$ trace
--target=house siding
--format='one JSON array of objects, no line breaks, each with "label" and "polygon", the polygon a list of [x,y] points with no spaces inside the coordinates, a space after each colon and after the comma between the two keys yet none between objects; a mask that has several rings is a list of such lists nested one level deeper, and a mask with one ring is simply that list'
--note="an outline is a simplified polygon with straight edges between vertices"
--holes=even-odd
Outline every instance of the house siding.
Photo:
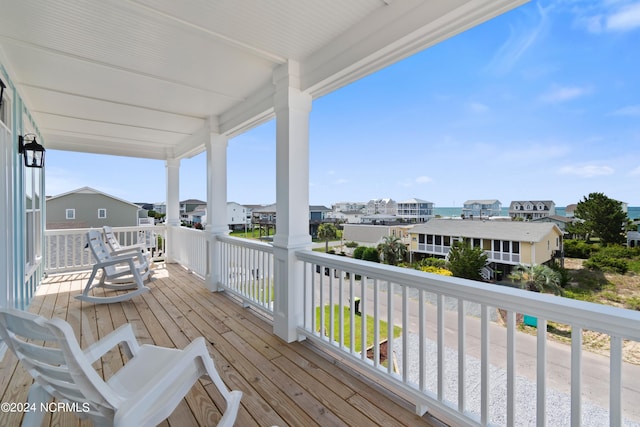
[{"label": "house siding", "polygon": [[[51,229],[70,228],[97,228],[107,225],[114,227],[136,226],[138,218],[138,208],[132,205],[107,196],[102,194],[74,193],[65,195],[47,200],[47,228]],[[66,219],[66,209],[75,209],[75,219]],[[105,218],[99,218],[98,209],[106,209],[107,213]]]}]

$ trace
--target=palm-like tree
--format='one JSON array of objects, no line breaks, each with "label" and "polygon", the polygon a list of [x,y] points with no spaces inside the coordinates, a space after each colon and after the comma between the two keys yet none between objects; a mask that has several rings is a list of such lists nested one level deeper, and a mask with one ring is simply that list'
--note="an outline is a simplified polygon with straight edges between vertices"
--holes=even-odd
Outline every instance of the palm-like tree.
[{"label": "palm-like tree", "polygon": [[521,288],[541,292],[552,292],[556,295],[562,295],[563,291],[561,285],[561,277],[560,273],[545,265],[532,264],[534,265],[519,265],[515,267],[512,273],[509,277],[513,280],[520,283]]},{"label": "palm-like tree", "polygon": [[328,252],[328,244],[329,240],[334,240],[337,236],[337,229],[334,224],[330,223],[323,223],[318,226],[317,235],[319,240],[325,240],[325,252]]},{"label": "palm-like tree", "polygon": [[403,261],[407,252],[407,248],[405,244],[401,240],[401,239],[395,236],[385,236],[383,242],[379,244],[377,248],[379,253],[381,253],[385,263],[391,265],[397,265],[402,259]]}]

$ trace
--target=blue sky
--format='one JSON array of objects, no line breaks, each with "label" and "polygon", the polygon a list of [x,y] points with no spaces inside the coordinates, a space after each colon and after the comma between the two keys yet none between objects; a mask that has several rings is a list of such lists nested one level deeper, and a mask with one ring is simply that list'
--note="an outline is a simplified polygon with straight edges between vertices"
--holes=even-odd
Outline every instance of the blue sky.
[{"label": "blue sky", "polygon": [[[434,202],[436,207],[459,206],[467,199],[499,199],[505,207],[512,200],[553,200],[558,207],[577,202],[594,191],[636,206],[640,205],[640,1],[611,0],[595,1],[534,1],[313,102],[310,127],[310,203],[327,205],[340,201],[367,201],[374,198],[408,199],[419,198]],[[46,193],[53,196],[85,185],[131,201],[157,202],[165,199],[165,162],[49,150],[47,154]],[[275,202],[275,122],[270,122],[228,142],[228,199],[245,205]],[[180,199],[195,198],[206,200],[206,166],[204,154],[181,162]],[[99,170],[117,170],[119,174],[95,174]]]}]

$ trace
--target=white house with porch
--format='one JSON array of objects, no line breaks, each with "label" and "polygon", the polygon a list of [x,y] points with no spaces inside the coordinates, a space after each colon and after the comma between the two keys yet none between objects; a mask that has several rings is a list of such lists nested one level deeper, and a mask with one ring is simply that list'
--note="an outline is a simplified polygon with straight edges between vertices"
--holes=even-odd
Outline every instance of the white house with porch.
[{"label": "white house with porch", "polygon": [[[622,423],[624,397],[636,402],[640,400],[623,381],[622,340],[640,341],[640,313],[512,289],[503,289],[474,282],[313,252],[309,228],[309,121],[313,101],[394,63],[519,6],[525,0],[360,0],[303,2],[295,0],[212,2],[61,0],[3,1],[0,6],[0,100],[0,306],[27,309],[45,274],[91,268],[91,260],[83,258],[82,237],[87,230],[76,230],[72,239],[44,230],[45,173],[26,161],[19,142],[36,140],[48,149],[162,160],[166,168],[166,223],[156,229],[162,236],[164,259],[202,277],[207,290],[226,293],[267,318],[282,347],[301,340],[326,357],[333,356],[362,373],[369,381],[406,400],[421,417],[427,412],[451,425],[488,425],[491,368],[489,307],[499,306],[506,314],[504,351],[506,424],[513,426],[516,412],[516,312],[537,316],[539,329],[545,331],[547,319],[570,325],[574,337],[591,328],[611,337],[608,402],[612,426]],[[276,232],[271,245],[227,236],[227,147],[230,139],[270,120],[276,122]],[[414,332],[424,350],[428,342],[424,325],[435,326],[436,355],[405,352],[405,366],[412,362],[421,367],[414,376],[394,374],[391,363],[383,366],[379,357],[380,342],[361,341],[359,351],[333,332],[344,319],[316,314],[316,308],[331,304],[351,310],[357,294],[364,318],[378,326],[383,319],[397,318],[402,330]],[[207,184],[207,224],[204,232],[181,228],[179,182],[181,161],[206,152]],[[460,334],[455,346],[462,356],[446,360],[445,335],[453,324],[464,331],[466,303],[445,327],[445,298],[481,305],[481,313],[477,318],[481,338],[478,345],[466,346],[465,333]],[[554,367],[546,362],[547,340],[545,332],[537,335],[535,417],[543,426],[549,403],[546,394]],[[583,363],[580,342],[576,337],[571,359],[571,412],[574,425],[580,424]],[[481,383],[467,387],[465,353],[477,348]],[[456,363],[458,396],[455,404],[444,392],[445,364]],[[408,319],[409,294],[424,298],[425,294],[435,297],[435,306],[423,299]],[[428,385],[425,367],[434,366],[438,379],[435,386]],[[259,421],[255,406],[243,402],[242,413]],[[466,400],[468,394],[478,398],[479,409],[471,415]],[[427,322],[425,307],[437,307],[438,320]],[[409,333],[389,339],[406,348]],[[70,262],[53,249],[76,254]],[[242,387],[249,387],[254,378],[241,378]],[[350,275],[314,273],[329,269]],[[366,348],[373,345],[375,356],[367,359]],[[317,406],[324,414],[336,409]],[[384,291],[392,284],[398,294]],[[281,373],[291,375],[292,365]]]}]

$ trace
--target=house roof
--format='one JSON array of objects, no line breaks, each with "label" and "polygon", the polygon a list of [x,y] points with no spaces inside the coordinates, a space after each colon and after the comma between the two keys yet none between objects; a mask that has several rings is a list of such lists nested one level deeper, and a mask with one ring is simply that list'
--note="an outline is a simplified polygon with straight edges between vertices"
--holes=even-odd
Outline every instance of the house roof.
[{"label": "house roof", "polygon": [[197,199],[186,199],[188,200],[181,201],[180,204],[191,204],[204,205],[208,204],[206,203],[208,202]]},{"label": "house roof", "polygon": [[68,192],[62,193],[58,195],[49,197],[46,200],[47,202],[53,200],[65,197],[69,195],[76,194],[88,194],[101,195],[123,203],[130,205],[140,210],[140,206],[136,204],[103,192],[97,190],[87,186],[85,186]]},{"label": "house roof", "polygon": [[553,223],[539,223],[515,221],[506,222],[498,221],[444,220],[446,219],[434,219],[426,223],[417,225],[409,232],[421,234],[433,234],[449,236],[473,238],[489,238],[499,240],[504,240],[530,242],[539,242],[545,237],[555,228],[558,234],[562,234],[561,230]]},{"label": "house roof", "polygon": [[331,209],[326,207],[327,206],[319,205],[310,205],[309,209],[310,209],[311,212],[326,212],[331,211]]},{"label": "house roof", "polygon": [[212,131],[233,137],[274,117],[273,101],[278,77],[289,74],[294,85],[315,99],[479,24],[526,2],[522,0],[450,0],[446,1],[342,0],[305,1],[295,0],[174,1],[168,0],[105,1],[99,0],[31,0],[3,2],[0,18],[0,49],[3,65],[34,118],[45,148],[158,159],[182,159],[203,152]]},{"label": "house roof", "polygon": [[472,199],[464,202],[464,205],[473,204],[489,204],[500,203],[498,199]]},{"label": "house roof", "polygon": [[517,201],[512,201],[510,204],[510,209],[511,209],[517,204],[521,205],[525,205],[528,203],[535,205],[542,203],[545,207],[550,208],[550,207],[555,205],[554,201],[548,200],[515,200]]},{"label": "house roof", "polygon": [[434,203],[432,202],[421,199],[413,198],[411,199],[410,199],[398,202],[398,204],[405,204],[422,203]]}]

